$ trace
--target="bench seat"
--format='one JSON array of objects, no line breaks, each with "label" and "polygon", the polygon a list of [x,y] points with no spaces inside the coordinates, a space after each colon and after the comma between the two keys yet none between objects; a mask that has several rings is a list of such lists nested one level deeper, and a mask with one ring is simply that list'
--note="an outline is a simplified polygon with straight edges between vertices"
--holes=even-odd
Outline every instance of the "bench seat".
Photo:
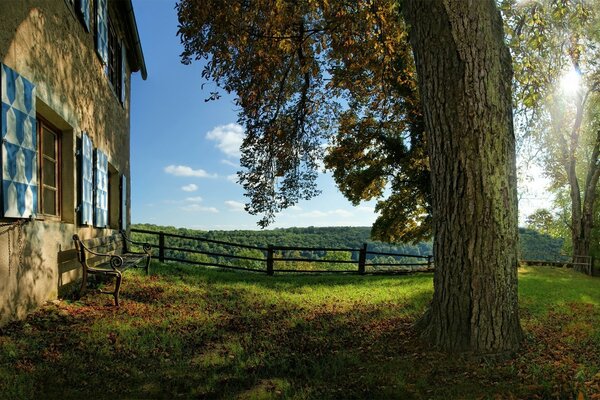
[{"label": "bench seat", "polygon": [[[83,295],[87,287],[88,275],[90,274],[115,277],[115,286],[113,291],[101,291],[101,293],[108,294],[112,294],[114,298],[115,306],[119,307],[119,296],[123,272],[130,268],[144,268],[147,274],[149,271],[149,266],[151,258],[151,246],[146,243],[132,242],[122,230],[120,234],[98,239],[90,239],[84,242],[80,239],[78,235],[73,235],[78,260],[82,267],[83,273],[81,286],[79,292],[79,296]],[[128,243],[142,246],[144,253],[138,253],[129,251]]]}]

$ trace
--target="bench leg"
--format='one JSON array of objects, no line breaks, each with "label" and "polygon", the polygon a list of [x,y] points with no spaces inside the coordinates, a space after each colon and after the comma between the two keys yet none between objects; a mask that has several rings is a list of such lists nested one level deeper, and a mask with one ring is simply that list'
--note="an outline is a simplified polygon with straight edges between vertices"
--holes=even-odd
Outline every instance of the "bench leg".
[{"label": "bench leg", "polygon": [[87,269],[84,267],[82,270],[82,280],[79,292],[79,298],[81,298],[87,287]]},{"label": "bench leg", "polygon": [[146,259],[146,263],[145,267],[146,275],[150,274],[149,273],[149,266],[151,258],[149,255]]},{"label": "bench leg", "polygon": [[116,275],[115,289],[113,293],[115,304],[116,307],[119,307],[119,295],[121,284],[122,279],[122,275],[121,274],[117,274],[119,275]]}]

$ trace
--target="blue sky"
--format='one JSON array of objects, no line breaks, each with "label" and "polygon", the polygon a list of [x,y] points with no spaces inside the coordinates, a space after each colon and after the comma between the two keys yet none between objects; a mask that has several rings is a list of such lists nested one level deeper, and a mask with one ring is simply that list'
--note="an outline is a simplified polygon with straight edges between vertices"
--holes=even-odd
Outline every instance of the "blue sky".
[{"label": "blue sky", "polygon": [[[183,65],[180,61],[181,45],[177,35],[177,19],[173,0],[133,0],[134,7],[148,72],[148,79],[144,82],[139,74],[133,74],[131,118],[131,158],[132,222],[204,229],[258,229],[256,223],[259,218],[243,212],[243,205],[246,201],[241,186],[235,182],[235,174],[239,167],[239,146],[244,130],[236,124],[237,114],[231,97],[224,96],[218,101],[204,102],[213,87],[209,84],[202,90],[201,64]],[[329,175],[321,174],[318,184],[323,194],[312,200],[303,202],[279,215],[273,227],[308,226],[370,226],[376,218],[373,201],[354,208],[338,191]]]},{"label": "blue sky", "polygon": [[[201,62],[187,66],[180,63],[181,44],[177,35],[177,18],[173,0],[133,0],[137,22],[148,71],[148,79],[144,82],[138,74],[133,74],[131,120],[132,222],[202,229],[258,229],[256,223],[259,218],[243,212],[243,205],[246,201],[241,187],[235,181],[235,174],[239,167],[239,146],[243,133],[243,128],[236,124],[237,116],[232,97],[223,96],[220,100],[208,102],[203,101],[215,87],[208,82],[202,90]],[[371,226],[376,217],[373,201],[354,208],[339,192],[329,174],[322,174],[318,181],[322,195],[283,212],[271,227],[310,226]],[[550,197],[545,189],[549,182],[541,176],[541,170],[529,167],[521,179],[519,212],[521,222],[538,207],[551,207]]]}]

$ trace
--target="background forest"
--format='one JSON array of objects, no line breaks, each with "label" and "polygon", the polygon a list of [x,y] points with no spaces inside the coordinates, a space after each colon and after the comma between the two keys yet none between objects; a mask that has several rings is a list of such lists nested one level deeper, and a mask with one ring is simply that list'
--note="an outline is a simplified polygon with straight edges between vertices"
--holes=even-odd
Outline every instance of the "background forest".
[{"label": "background forest", "polygon": [[[236,230],[226,231],[216,230],[206,231],[149,224],[133,224],[131,228],[200,238],[258,247],[279,246],[358,249],[366,243],[369,252],[396,253],[423,256],[432,255],[432,241],[426,241],[415,244],[403,243],[387,243],[371,240],[371,227],[306,227],[282,228],[270,230]],[[564,240],[532,229],[519,228],[521,259],[532,260],[568,260],[562,251]],[[249,257],[264,258],[264,252],[254,249],[238,249],[225,245],[167,236],[165,246]],[[356,270],[356,265],[335,264],[335,261],[358,260],[358,252],[306,251],[291,250],[280,252],[279,256],[298,258],[332,260],[331,264],[318,265],[319,268]],[[167,251],[167,257],[182,258],[200,262],[227,262],[224,258],[212,257],[202,254],[191,254],[173,250]],[[404,263],[424,262],[410,257],[395,257],[384,255],[367,254],[367,263]],[[134,233],[133,239],[158,245],[158,236],[150,234]],[[250,268],[264,268],[264,262],[242,260],[235,263]],[[315,268],[315,264],[304,265],[300,262],[295,264],[295,268],[308,269]]]}]

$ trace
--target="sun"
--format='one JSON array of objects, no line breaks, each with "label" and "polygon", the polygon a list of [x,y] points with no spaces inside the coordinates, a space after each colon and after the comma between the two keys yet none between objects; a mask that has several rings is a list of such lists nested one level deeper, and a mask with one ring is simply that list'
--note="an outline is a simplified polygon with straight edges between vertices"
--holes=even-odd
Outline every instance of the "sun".
[{"label": "sun", "polygon": [[569,97],[575,96],[580,91],[582,84],[581,74],[574,68],[572,68],[565,72],[560,79],[560,88],[563,94]]}]

